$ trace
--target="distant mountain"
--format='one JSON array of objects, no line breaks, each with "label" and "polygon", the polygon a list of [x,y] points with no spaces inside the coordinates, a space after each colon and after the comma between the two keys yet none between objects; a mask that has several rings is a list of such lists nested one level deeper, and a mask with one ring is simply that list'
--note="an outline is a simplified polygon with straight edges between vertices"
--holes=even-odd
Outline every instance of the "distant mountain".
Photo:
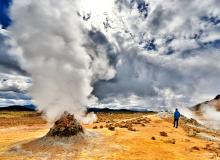
[{"label": "distant mountain", "polygon": [[211,106],[215,107],[217,111],[220,111],[220,95],[217,95],[214,99],[200,103],[196,105],[191,108],[192,111],[197,111],[197,112],[201,111],[202,107],[207,107],[204,105]]},{"label": "distant mountain", "polygon": [[31,104],[27,105],[24,105],[24,107],[29,109],[36,110],[37,107],[35,105]]},{"label": "distant mountain", "polygon": [[142,112],[149,112],[147,113],[151,112],[153,111],[143,110],[139,111],[141,110],[137,111],[139,110],[134,110],[122,109],[116,109],[102,108],[87,108],[87,112],[116,112],[120,113],[121,112],[126,113],[127,111],[127,113]]},{"label": "distant mountain", "polygon": [[13,105],[15,106],[1,107],[0,106],[0,111],[35,111],[35,106],[33,105],[27,105],[23,106]]}]

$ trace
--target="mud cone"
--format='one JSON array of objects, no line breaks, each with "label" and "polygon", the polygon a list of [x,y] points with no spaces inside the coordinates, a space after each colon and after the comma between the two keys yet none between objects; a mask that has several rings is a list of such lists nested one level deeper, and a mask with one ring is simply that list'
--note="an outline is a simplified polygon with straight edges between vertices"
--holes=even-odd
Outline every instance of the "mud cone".
[{"label": "mud cone", "polygon": [[56,121],[54,125],[49,131],[46,136],[55,137],[53,136],[64,137],[69,137],[74,136],[80,133],[82,133],[84,132],[82,127],[78,121],[74,118],[74,115],[70,114],[65,112],[61,117],[60,119]]}]

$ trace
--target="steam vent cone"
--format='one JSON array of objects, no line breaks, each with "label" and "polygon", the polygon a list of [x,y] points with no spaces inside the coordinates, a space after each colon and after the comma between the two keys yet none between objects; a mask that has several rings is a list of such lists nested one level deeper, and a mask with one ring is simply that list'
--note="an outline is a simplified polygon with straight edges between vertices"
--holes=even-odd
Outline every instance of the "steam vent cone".
[{"label": "steam vent cone", "polygon": [[64,112],[64,113],[59,120],[56,121],[54,125],[49,131],[46,136],[55,137],[55,136],[62,137],[69,137],[74,136],[80,133],[82,133],[84,132],[82,127],[79,122],[75,119],[73,114],[71,114]]}]

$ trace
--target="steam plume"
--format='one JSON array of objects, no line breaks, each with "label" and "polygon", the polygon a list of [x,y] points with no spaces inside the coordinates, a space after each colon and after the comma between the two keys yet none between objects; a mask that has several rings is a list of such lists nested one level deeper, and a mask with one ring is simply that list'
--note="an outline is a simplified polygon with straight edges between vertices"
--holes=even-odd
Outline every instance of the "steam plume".
[{"label": "steam plume", "polygon": [[[83,112],[88,104],[88,99],[93,89],[91,85],[93,77],[92,69],[94,73],[96,72],[92,66],[92,59],[84,46],[87,42],[86,32],[77,15],[76,5],[75,1],[68,0],[62,1],[51,0],[29,1],[14,1],[11,12],[14,25],[11,26],[10,30],[18,43],[22,47],[26,60],[26,69],[31,75],[34,83],[30,89],[30,93],[38,107],[39,110],[44,110],[50,119],[54,119],[65,111],[73,113],[83,113]],[[108,71],[108,60],[106,65],[104,70]],[[106,73],[101,73],[104,78]]]}]

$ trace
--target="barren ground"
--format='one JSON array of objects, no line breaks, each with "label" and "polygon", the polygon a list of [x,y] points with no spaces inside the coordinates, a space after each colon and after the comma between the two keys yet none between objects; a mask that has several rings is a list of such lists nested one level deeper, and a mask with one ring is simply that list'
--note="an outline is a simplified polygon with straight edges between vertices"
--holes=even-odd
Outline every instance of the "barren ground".
[{"label": "barren ground", "polygon": [[[182,118],[181,121],[181,125],[178,129],[173,128],[172,119],[170,118],[162,118],[156,114],[136,113],[97,113],[98,119],[96,123],[89,125],[84,125],[86,132],[85,138],[77,137],[70,139],[59,138],[55,139],[49,139],[41,138],[48,132],[49,127],[39,114],[32,112],[0,112],[0,160],[9,160],[13,159],[17,160],[30,159],[49,159],[53,160],[60,159],[69,160],[67,159],[93,160],[97,159],[128,160],[193,160],[220,159],[219,155],[220,151],[219,132],[211,130],[195,125],[189,121],[189,123]],[[165,137],[161,132],[165,132]],[[128,128],[131,123],[132,127]]]}]

